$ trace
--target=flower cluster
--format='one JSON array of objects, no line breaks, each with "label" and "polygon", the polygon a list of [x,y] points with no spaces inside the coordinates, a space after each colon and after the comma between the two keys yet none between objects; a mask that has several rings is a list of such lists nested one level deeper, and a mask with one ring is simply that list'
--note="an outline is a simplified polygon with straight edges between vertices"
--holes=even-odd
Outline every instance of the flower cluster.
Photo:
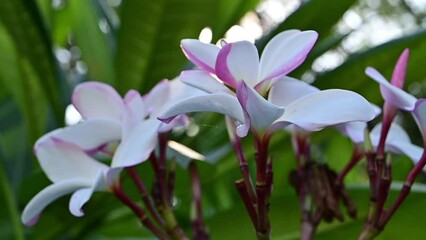
[{"label": "flower cluster", "polygon": [[[41,211],[54,200],[64,195],[72,193],[69,206],[70,212],[76,216],[83,216],[82,207],[90,198],[94,191],[116,191],[121,171],[125,168],[137,165],[147,160],[155,149],[160,134],[169,132],[175,127],[186,126],[188,122],[187,116],[182,115],[169,124],[161,123],[157,118],[169,105],[184,98],[198,95],[203,93],[176,80],[163,80],[147,94],[142,96],[135,90],[129,90],[123,98],[109,85],[97,82],[88,82],[78,85],[75,89],[72,96],[72,102],[84,120],[78,124],[55,130],[41,137],[35,144],[34,151],[39,161],[41,167],[53,184],[44,189],[29,202],[22,215],[22,221],[26,224],[30,225],[36,222]],[[100,160],[102,159],[111,159],[110,165]]]},{"label": "flower cluster", "polygon": [[[408,194],[415,178],[426,164],[426,156],[422,148],[412,144],[408,135],[394,120],[398,109],[410,112],[419,126],[426,148],[426,99],[417,99],[402,90],[404,82],[409,52],[404,51],[397,63],[390,83],[376,70],[369,67],[365,73],[380,84],[380,89],[385,102],[383,108],[383,121],[369,132],[367,123],[382,113],[380,109],[355,92],[339,89],[321,90],[301,80],[286,76],[304,62],[319,36],[315,31],[288,30],[279,34],[268,43],[260,56],[255,45],[246,41],[228,43],[222,40],[218,45],[203,43],[194,39],[183,39],[181,44],[184,54],[198,69],[183,71],[179,77],[172,81],[164,80],[159,83],[147,94],[142,96],[135,90],[129,90],[123,98],[109,85],[96,82],[82,83],[73,90],[72,103],[83,117],[83,121],[76,125],[55,130],[41,137],[35,144],[34,151],[44,172],[53,183],[41,191],[28,203],[22,215],[22,221],[29,225],[34,224],[45,207],[53,201],[66,194],[72,194],[69,205],[70,212],[76,216],[83,216],[82,208],[95,191],[110,191],[133,211],[144,225],[160,239],[188,239],[174,218],[172,205],[174,173],[173,162],[167,167],[166,159],[175,159],[165,150],[171,146],[167,137],[173,128],[187,126],[189,120],[186,114],[194,112],[215,112],[225,115],[230,139],[235,151],[242,176],[235,184],[259,239],[268,239],[271,231],[268,215],[273,185],[273,162],[268,150],[269,143],[275,132],[283,129],[290,132],[298,168],[291,173],[291,181],[299,197],[302,217],[301,232],[302,239],[312,239],[319,221],[344,220],[340,208],[340,202],[346,205],[351,216],[356,217],[356,210],[343,185],[344,176],[362,159],[367,158],[372,203],[369,216],[359,239],[370,239],[379,233]],[[353,141],[354,149],[352,158],[341,172],[337,173],[311,156],[310,135],[327,127],[334,127]],[[407,155],[416,164],[408,177],[399,197],[389,211],[384,209],[391,183],[391,164],[385,156],[389,152]],[[200,181],[195,166],[190,164],[194,203],[198,208],[197,216],[193,221],[195,239],[208,239],[208,235],[204,228],[201,213]],[[127,171],[140,192],[143,202],[151,218],[131,199],[126,195],[120,183],[120,177],[123,170]],[[256,176],[252,178],[241,142],[250,133],[254,137]],[[150,194],[134,167],[148,160],[155,172],[155,180]],[[199,154],[181,145],[179,152],[191,158],[203,158]]]}]

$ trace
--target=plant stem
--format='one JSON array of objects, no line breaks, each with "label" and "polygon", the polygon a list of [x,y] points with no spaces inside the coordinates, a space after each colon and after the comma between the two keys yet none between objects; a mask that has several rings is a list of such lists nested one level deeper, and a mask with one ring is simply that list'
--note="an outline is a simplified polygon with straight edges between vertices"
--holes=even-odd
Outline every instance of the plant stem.
[{"label": "plant stem", "polygon": [[348,163],[339,174],[337,177],[336,182],[336,186],[339,186],[343,185],[343,181],[346,176],[353,168],[364,156],[364,152],[361,150],[359,145],[355,144],[354,147],[352,155],[350,160]]},{"label": "plant stem", "polygon": [[380,225],[382,227],[384,227],[396,211],[399,208],[410,192],[413,184],[416,178],[422,171],[426,164],[426,151],[424,151],[420,159],[412,170],[411,170],[406,179],[403,187],[401,190],[399,195],[387,213],[381,218]]},{"label": "plant stem", "polygon": [[248,165],[243,149],[242,145],[241,140],[236,134],[234,130],[236,127],[232,119],[228,117],[226,117],[226,122],[229,136],[235,152],[236,154],[239,166],[247,192],[250,197],[252,204],[256,205],[257,203],[257,197],[255,192],[254,187],[248,166]]},{"label": "plant stem", "polygon": [[193,160],[189,165],[189,169],[190,173],[192,189],[193,199],[193,205],[195,210],[195,214],[193,220],[192,218],[193,232],[193,236],[195,240],[208,240],[209,236],[205,228],[202,215],[202,197],[200,177],[195,163]]},{"label": "plant stem", "polygon": [[129,174],[130,175],[138,190],[142,200],[147,208],[151,215],[156,221],[160,226],[165,227],[165,223],[156,209],[150,197],[149,196],[149,192],[140,178],[137,173],[135,167],[128,167],[126,169]]},{"label": "plant stem", "polygon": [[269,135],[261,136],[255,135],[256,159],[257,172],[256,179],[256,191],[258,203],[257,205],[258,209],[258,239],[269,239],[270,229],[268,214],[269,201],[268,192],[268,167],[268,148],[270,139]]},{"label": "plant stem", "polygon": [[171,239],[168,235],[152,223],[149,219],[144,211],[132,200],[122,191],[121,185],[115,186],[112,190],[116,197],[123,203],[130,208],[139,219],[141,223],[157,237],[163,240],[167,240]]}]

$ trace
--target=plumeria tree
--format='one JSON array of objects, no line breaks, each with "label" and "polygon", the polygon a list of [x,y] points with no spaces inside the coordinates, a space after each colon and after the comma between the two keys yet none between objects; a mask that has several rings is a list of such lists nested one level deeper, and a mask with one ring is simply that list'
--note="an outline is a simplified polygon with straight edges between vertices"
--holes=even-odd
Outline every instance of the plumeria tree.
[{"label": "plumeria tree", "polygon": [[[0,203],[4,210],[0,216],[0,239],[96,239],[100,238],[177,239],[357,239],[420,238],[425,234],[420,219],[424,212],[424,190],[426,107],[423,91],[425,72],[422,64],[425,33],[420,26],[425,15],[416,1],[378,1],[376,6],[365,0],[324,1],[318,0],[298,1],[249,0],[154,1],[136,0],[110,1],[97,0],[85,1],[18,0],[0,2],[0,81],[3,86],[0,90]],[[237,31],[236,23],[242,25],[246,32],[258,29],[253,38]],[[397,35],[387,35],[380,29],[394,29]],[[280,10],[279,18],[272,10]],[[381,27],[371,23],[383,22]]]}]

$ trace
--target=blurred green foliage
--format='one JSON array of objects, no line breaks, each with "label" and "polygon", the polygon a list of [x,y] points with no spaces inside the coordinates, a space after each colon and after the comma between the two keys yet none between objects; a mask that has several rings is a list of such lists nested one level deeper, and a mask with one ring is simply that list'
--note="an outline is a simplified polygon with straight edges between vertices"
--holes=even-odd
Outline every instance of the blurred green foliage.
[{"label": "blurred green foliage", "polygon": [[[74,86],[82,81],[95,80],[111,84],[123,93],[132,87],[145,93],[161,79],[176,77],[182,69],[190,67],[179,46],[180,39],[195,38],[206,25],[213,30],[213,41],[220,39],[231,26],[238,23],[246,12],[255,10],[260,0],[109,0],[0,0],[0,207],[0,239],[105,239],[132,238],[151,239],[150,234],[142,228],[129,211],[108,195],[99,193],[85,206],[85,218],[75,218],[67,211],[67,198],[61,198],[46,209],[37,225],[28,229],[20,223],[20,212],[31,197],[49,183],[32,155],[32,146],[37,138],[47,131],[63,126],[65,109],[70,102],[70,94]],[[426,30],[421,28],[425,13],[410,5],[411,1],[323,0],[304,1],[284,20],[275,24],[256,44],[263,50],[265,43],[280,31],[291,28],[317,30],[320,34],[319,40],[303,66],[290,75],[316,80],[314,84],[321,88],[342,88],[357,91],[373,103],[382,104],[377,84],[365,77],[365,66],[374,66],[389,77],[397,57],[405,47],[411,49],[407,80],[408,89],[419,97],[424,96],[426,70],[423,66],[426,55]],[[215,114],[192,115],[200,130],[196,137],[175,136],[178,140],[217,161],[217,164],[198,163],[203,185],[204,214],[213,239],[254,239],[255,234],[234,186],[234,181],[240,178],[234,155],[227,141],[227,135],[222,117]],[[288,136],[283,132],[275,136],[271,145],[271,152],[274,156],[275,183],[271,209],[272,233],[273,239],[298,239],[299,212],[296,197],[288,182],[289,171],[295,166]],[[372,12],[386,20],[398,16],[414,19],[410,31],[403,31],[398,37],[377,45],[361,41],[355,51],[345,47],[345,42],[359,33],[356,28],[343,31],[338,28],[349,12],[356,13],[361,19],[361,24],[368,24]],[[420,182],[416,192],[411,195],[379,239],[417,239],[425,234],[420,221],[426,211],[424,190]],[[341,223],[321,224],[317,239],[353,239],[361,229],[368,199],[364,168],[362,164],[347,178],[351,192],[360,210],[358,220]],[[313,141],[326,161],[337,170],[341,169],[351,154],[351,143],[331,129],[314,135]],[[188,173],[182,169],[177,172],[176,193],[176,213],[186,231],[190,232],[189,213],[190,192]],[[341,64],[327,69],[311,69],[312,65],[318,64],[324,55],[331,52],[339,53],[343,59]],[[412,165],[405,157],[396,157],[394,178],[401,181]],[[412,120],[403,122],[416,142],[422,143]],[[253,160],[252,139],[248,138],[243,141],[249,160]],[[151,170],[142,164],[140,170],[145,182],[150,183]]]}]

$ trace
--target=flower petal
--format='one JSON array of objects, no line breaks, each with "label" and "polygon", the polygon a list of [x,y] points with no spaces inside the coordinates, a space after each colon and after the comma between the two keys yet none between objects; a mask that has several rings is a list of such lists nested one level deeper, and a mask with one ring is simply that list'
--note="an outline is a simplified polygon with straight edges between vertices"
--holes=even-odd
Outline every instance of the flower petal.
[{"label": "flower petal", "polygon": [[32,198],[23,211],[21,218],[21,221],[26,225],[30,226],[36,223],[40,214],[44,209],[47,206],[52,202],[60,197],[73,192],[79,189],[84,188],[90,187],[92,183],[79,179],[72,179],[52,184],[45,188]]},{"label": "flower petal", "polygon": [[178,115],[193,112],[214,112],[223,114],[231,117],[241,122],[244,122],[244,118],[241,106],[236,97],[229,94],[223,93],[214,93],[216,94],[211,94],[199,96],[188,98],[181,101],[172,106],[161,115],[158,119],[164,122],[169,122]]},{"label": "flower petal", "polygon": [[292,123],[308,131],[317,131],[323,129],[324,127],[352,121],[370,121],[375,117],[375,113],[369,102],[357,93],[345,90],[335,89],[330,90],[325,90],[317,93],[313,93],[298,99],[287,107],[283,115],[277,122],[282,121]]},{"label": "flower petal", "polygon": [[90,119],[71,126],[55,130],[46,134],[37,141],[34,148],[37,148],[38,144],[44,142],[47,138],[52,138],[58,139],[75,144],[82,149],[86,151],[90,151],[99,147],[107,143],[121,139],[121,127],[120,123],[114,120],[110,119],[102,118],[97,119]]},{"label": "flower petal", "polygon": [[83,188],[78,190],[73,193],[70,199],[69,205],[69,209],[71,213],[75,216],[79,217],[84,215],[84,212],[82,210],[83,205],[89,201],[92,195],[95,191],[103,191],[107,190],[107,185],[105,176],[105,172],[100,171],[97,175],[97,177],[96,181],[91,187],[87,188]]},{"label": "flower petal", "polygon": [[69,207],[70,212],[75,216],[80,217],[84,215],[84,212],[82,211],[82,207],[91,197],[93,193],[93,189],[89,188],[83,188],[74,192],[70,198]]},{"label": "flower petal", "polygon": [[285,76],[281,79],[273,84],[269,92],[268,101],[278,106],[285,107],[287,106],[296,100],[302,97],[312,93],[319,92],[320,90],[313,86],[307,83],[297,79]]},{"label": "flower petal", "polygon": [[412,113],[415,120],[420,131],[421,131],[423,138],[424,145],[426,148],[426,99],[420,99],[416,102],[415,107]]},{"label": "flower petal", "polygon": [[147,94],[143,96],[144,101],[147,108],[147,114],[153,114],[153,112],[158,111],[159,108],[163,107],[169,100],[171,92],[170,87],[170,81],[169,81],[165,79],[160,82],[154,86],[154,88]]},{"label": "flower petal", "polygon": [[[388,134],[386,138],[386,143],[393,142],[408,142],[412,143],[408,135],[404,129],[399,125],[397,123],[393,122],[390,127]],[[382,124],[377,124],[372,130],[370,133],[370,138],[374,146],[377,146],[379,142],[381,134],[382,128]]]},{"label": "flower petal", "polygon": [[284,108],[279,107],[269,102],[265,99],[257,92],[253,88],[249,86],[242,80],[238,85],[237,93],[237,97],[240,103],[244,110],[245,124],[250,123],[250,127],[256,130],[262,131],[267,129],[276,120],[284,114]]},{"label": "flower petal", "polygon": [[314,31],[309,31],[289,30],[281,33],[274,37],[266,46],[262,54],[259,69],[259,75],[258,79],[261,81],[270,80],[278,76],[285,75],[295,69],[303,62],[315,43],[319,35]]},{"label": "flower petal", "polygon": [[[399,154],[403,154],[409,157],[413,162],[417,162],[420,158],[423,152],[422,148],[411,143],[411,140],[406,132],[401,126],[394,122],[391,126],[388,134],[386,140],[385,147],[385,151],[394,153]],[[370,134],[370,138],[374,147],[377,147],[380,139],[382,124],[377,124],[373,129]]]},{"label": "flower petal", "polygon": [[111,165],[112,168],[133,166],[142,162],[146,160],[154,149],[156,145],[157,140],[158,129],[162,123],[156,119],[149,119],[140,123],[132,129],[131,133],[124,139],[118,147],[113,157]]},{"label": "flower petal", "polygon": [[402,109],[408,111],[412,111],[416,102],[416,98],[397,87],[390,84],[376,69],[367,66],[366,73],[367,75],[380,84],[381,93],[383,97],[388,103],[397,108]]},{"label": "flower petal", "polygon": [[391,81],[391,84],[401,89],[402,89],[404,84],[406,75],[406,71],[408,60],[410,53],[408,49],[405,49],[401,55],[400,56],[395,66]]},{"label": "flower petal", "polygon": [[199,89],[208,93],[225,92],[230,92],[230,91],[223,83],[219,81],[209,74],[204,71],[196,70],[189,70],[187,71],[183,71],[179,77],[180,80],[184,83],[191,86]]},{"label": "flower petal", "polygon": [[80,84],[74,89],[72,97],[72,102],[75,107],[84,119],[95,118],[111,118],[121,122],[122,117],[122,113],[124,108],[124,103],[121,97],[114,88],[106,84],[98,82],[86,82],[81,84]]},{"label": "flower petal", "polygon": [[350,122],[339,124],[335,126],[341,133],[347,136],[351,139],[353,143],[358,144],[364,142],[365,129],[367,128],[367,124],[364,122],[354,121],[356,122]]},{"label": "flower petal", "polygon": [[224,81],[227,84],[235,88],[237,87],[237,83],[242,80],[246,82],[248,85],[253,86],[257,84],[257,79],[259,63],[259,58],[257,50],[255,46],[251,42],[245,41],[241,41],[239,42],[229,43],[224,46],[220,51],[217,58],[216,65],[216,74],[220,80]]},{"label": "flower petal", "polygon": [[216,45],[204,43],[198,40],[192,39],[185,39],[181,41],[181,47],[184,53],[189,60],[201,69],[211,73],[215,73],[215,65],[216,59],[220,49]]},{"label": "flower petal", "polygon": [[[420,159],[423,153],[424,149],[418,146],[408,142],[393,142],[386,144],[386,151],[394,152],[394,153],[406,155],[408,157],[415,163],[417,163]],[[426,167],[422,170],[425,171]]]},{"label": "flower petal", "polygon": [[139,121],[143,119],[144,119],[147,114],[147,112],[145,108],[146,106],[141,96],[138,91],[134,90],[129,90],[126,94],[124,98],[124,102],[131,114],[134,119]]},{"label": "flower petal", "polygon": [[84,151],[77,146],[59,139],[49,138],[41,142],[39,142],[34,150],[36,155],[43,170],[51,181],[55,182],[72,179],[81,179],[90,182],[95,182],[99,171],[105,171],[109,168],[104,164],[97,161],[88,156]]}]

